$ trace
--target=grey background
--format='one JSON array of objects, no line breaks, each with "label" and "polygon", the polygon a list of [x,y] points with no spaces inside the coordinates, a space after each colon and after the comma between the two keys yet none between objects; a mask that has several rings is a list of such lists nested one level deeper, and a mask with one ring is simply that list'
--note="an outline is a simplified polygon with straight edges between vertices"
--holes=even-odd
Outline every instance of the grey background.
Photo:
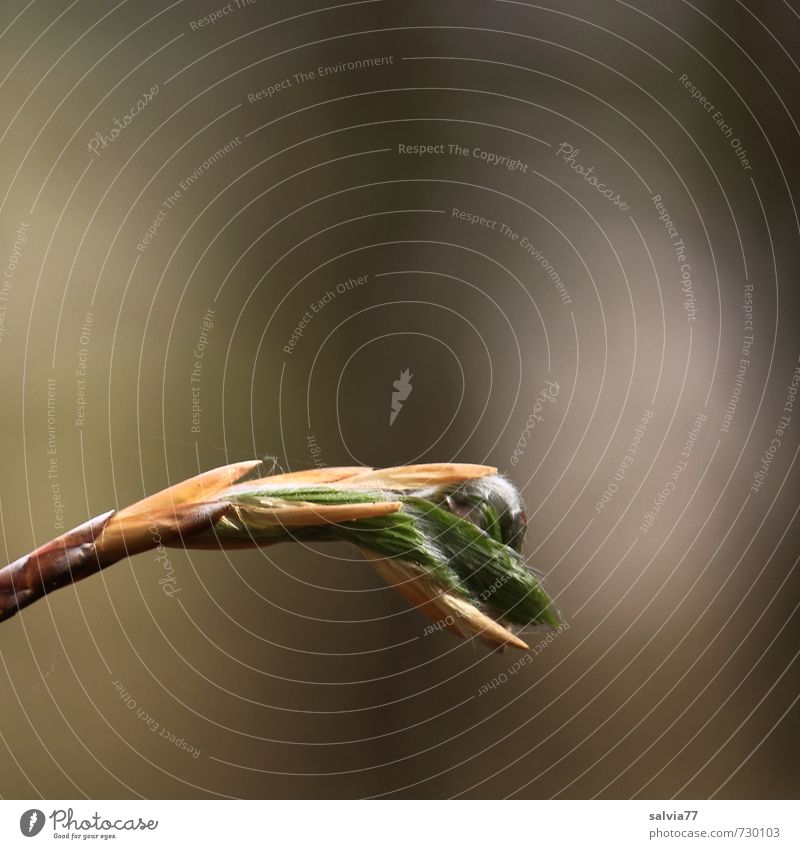
[{"label": "grey background", "polygon": [[[55,457],[65,528],[214,465],[272,453],[283,468],[453,460],[496,464],[523,490],[530,510],[530,562],[543,573],[569,627],[538,653],[497,655],[437,633],[348,548],[285,546],[261,552],[170,552],[170,571],[147,553],[53,596],[0,627],[0,793],[7,797],[444,797],[796,797],[798,410],[758,492],[749,489],[774,434],[798,360],[798,9],[792,3],[444,2],[275,3],[257,0],[200,29],[190,25],[216,8],[205,3],[5,4],[1,19],[0,261],[7,272],[19,226],[27,233],[3,301],[0,511],[8,561],[58,533],[48,458]],[[688,323],[678,264],[651,197],[660,194],[686,246],[698,315]],[[402,156],[397,145],[444,143],[516,157],[528,173],[513,172],[470,156]],[[503,222],[539,249],[570,293],[567,306],[541,264],[506,235],[453,218],[454,208]],[[729,432],[720,429],[737,380],[746,282],[753,284],[753,349]],[[136,249],[166,198],[217,150],[237,136],[241,141],[183,192],[143,253]],[[645,534],[642,519],[668,480],[699,412],[707,417],[676,487]],[[556,155],[564,142],[630,205],[616,208]],[[605,510],[596,510],[645,411],[653,413],[633,463]],[[361,274],[369,279],[316,312],[290,355],[283,350],[306,311],[338,283]],[[702,91],[747,150],[747,171],[714,119],[679,81],[683,73]],[[294,73],[378,55],[393,63],[295,83]],[[159,93],[97,156],[87,146],[95,133],[107,134],[154,84]],[[204,312],[216,309],[203,356],[194,433],[190,380]],[[519,444],[545,380],[558,381],[559,395]],[[392,384],[409,367],[412,394],[389,428]],[[86,350],[85,418],[77,425],[80,350]],[[253,104],[247,96],[288,77],[293,85]],[[87,311],[94,317],[88,344],[81,340]],[[48,431],[48,378],[55,390]]]}]

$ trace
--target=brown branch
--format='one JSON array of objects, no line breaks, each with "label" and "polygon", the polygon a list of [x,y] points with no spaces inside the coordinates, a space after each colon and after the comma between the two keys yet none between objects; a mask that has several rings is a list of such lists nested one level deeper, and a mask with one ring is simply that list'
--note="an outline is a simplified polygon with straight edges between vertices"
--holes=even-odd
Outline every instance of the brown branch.
[{"label": "brown branch", "polygon": [[125,557],[165,544],[179,544],[184,538],[209,529],[230,509],[228,503],[211,501],[216,494],[259,468],[260,461],[249,461],[226,466],[206,472],[161,491],[120,511],[112,510],[88,521],[52,540],[0,570],[0,621],[10,618],[20,610],[50,592],[80,580],[103,569]]}]

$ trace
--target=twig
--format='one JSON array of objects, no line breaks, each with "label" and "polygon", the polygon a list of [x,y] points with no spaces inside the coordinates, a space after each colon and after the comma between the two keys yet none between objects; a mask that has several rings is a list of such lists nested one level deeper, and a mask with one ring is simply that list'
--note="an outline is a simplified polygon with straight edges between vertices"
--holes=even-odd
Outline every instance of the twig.
[{"label": "twig", "polygon": [[557,614],[538,577],[523,563],[520,554],[525,528],[525,514],[517,491],[491,467],[462,464],[425,464],[384,469],[337,467],[266,476],[261,461],[249,461],[220,467],[177,484],[120,511],[109,511],[54,539],[0,570],[0,621],[54,590],[82,579],[128,556],[162,545],[187,548],[231,548],[261,546],[292,540],[345,540],[357,546],[385,580],[420,610],[459,636],[476,635],[492,645],[528,648],[515,631],[559,624]]}]

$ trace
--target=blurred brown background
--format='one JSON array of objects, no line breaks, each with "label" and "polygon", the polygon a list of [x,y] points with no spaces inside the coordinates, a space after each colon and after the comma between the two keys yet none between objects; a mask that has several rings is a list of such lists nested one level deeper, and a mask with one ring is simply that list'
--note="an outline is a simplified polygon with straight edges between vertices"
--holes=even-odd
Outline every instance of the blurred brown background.
[{"label": "blurred brown background", "polygon": [[[0,793],[7,797],[357,797],[377,795],[424,797],[795,797],[798,720],[797,454],[800,408],[786,403],[798,379],[798,8],[793,3],[429,2],[374,0],[337,5],[279,2],[12,3],[1,11],[0,360],[2,364],[0,526],[7,561],[94,515],[214,465],[271,453],[282,468],[456,460],[496,464],[523,490],[530,509],[530,562],[544,574],[569,627],[531,655],[497,655],[436,633],[347,548],[285,546],[262,552],[171,553],[168,565],[146,553],[39,604],[0,627]],[[409,368],[412,389],[393,425],[388,424],[393,384]],[[559,385],[555,400],[536,403],[548,380]]]}]

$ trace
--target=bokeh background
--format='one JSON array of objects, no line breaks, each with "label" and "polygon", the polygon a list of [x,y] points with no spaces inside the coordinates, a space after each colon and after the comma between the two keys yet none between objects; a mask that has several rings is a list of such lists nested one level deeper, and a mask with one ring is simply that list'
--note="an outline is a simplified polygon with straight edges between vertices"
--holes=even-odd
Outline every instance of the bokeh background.
[{"label": "bokeh background", "polygon": [[[0,626],[0,793],[6,797],[795,797],[798,793],[798,432],[798,176],[800,13],[796,2],[488,2],[361,0],[354,2],[52,2],[8,0],[0,13],[0,265],[0,435],[0,532],[7,561],[86,519],[215,465],[271,454],[280,468],[454,460],[495,464],[524,492],[530,514],[529,553],[569,626],[526,654],[497,654],[437,632],[347,547],[292,545],[262,551],[144,554],[50,597]],[[407,368],[412,390],[390,426],[393,384]]]}]

